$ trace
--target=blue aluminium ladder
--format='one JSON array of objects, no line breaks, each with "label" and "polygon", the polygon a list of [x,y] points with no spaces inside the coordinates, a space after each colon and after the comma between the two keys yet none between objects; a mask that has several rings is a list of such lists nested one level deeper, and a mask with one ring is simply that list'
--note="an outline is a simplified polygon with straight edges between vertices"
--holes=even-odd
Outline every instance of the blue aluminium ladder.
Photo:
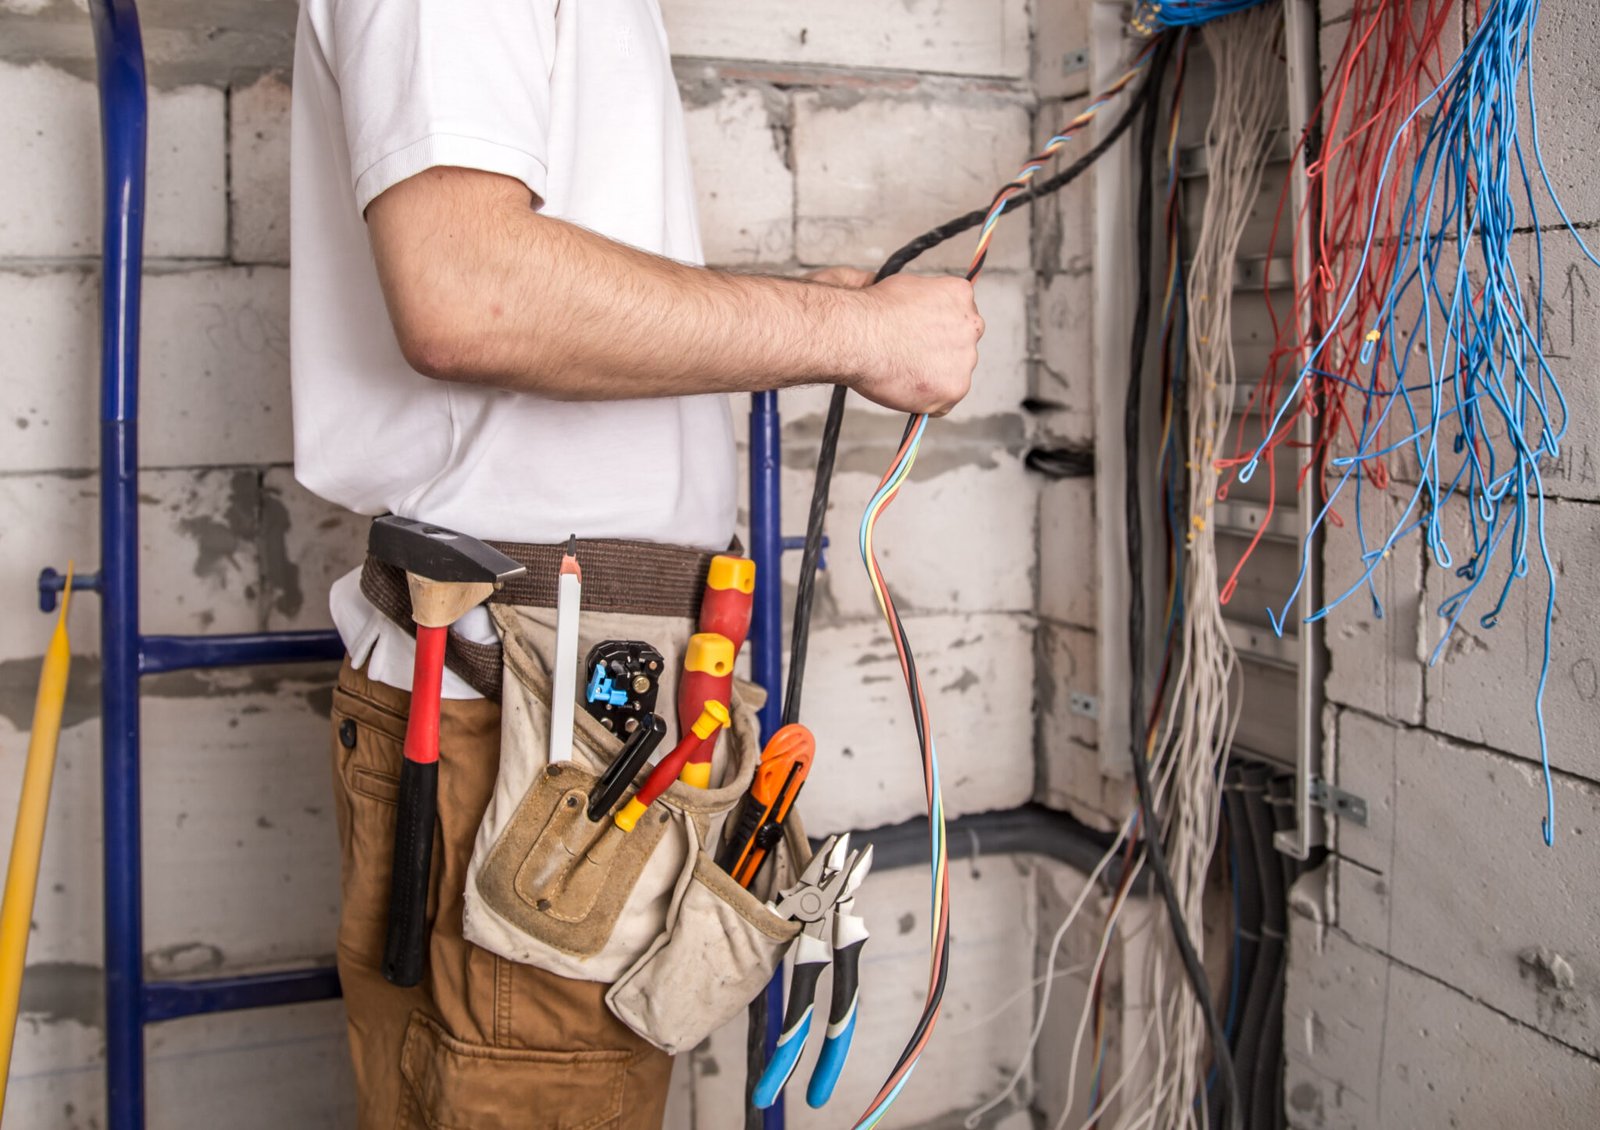
[{"label": "blue aluminium ladder", "polygon": [[[73,589],[100,593],[102,604],[103,840],[108,1130],[143,1130],[145,1122],[144,1028],[147,1024],[201,1014],[330,999],[340,992],[335,969],[319,968],[203,980],[145,981],[143,974],[142,924],[139,679],[146,675],[200,668],[338,660],[344,647],[332,630],[199,636],[143,635],[139,615],[137,409],[147,115],[144,55],[135,0],[89,0],[96,49],[105,181],[103,234],[100,465],[101,570],[74,578]],[[801,544],[779,534],[779,427],[776,393],[754,395],[750,421],[751,553],[758,566],[751,639],[754,681],[774,691],[761,714],[762,731],[769,734],[779,725],[782,664],[782,594],[779,562],[783,550]],[[38,579],[41,610],[52,611],[66,578],[47,567]],[[769,1051],[775,1042],[782,1011],[781,972],[770,987]],[[766,1130],[783,1130],[782,1103],[766,1112]]]}]

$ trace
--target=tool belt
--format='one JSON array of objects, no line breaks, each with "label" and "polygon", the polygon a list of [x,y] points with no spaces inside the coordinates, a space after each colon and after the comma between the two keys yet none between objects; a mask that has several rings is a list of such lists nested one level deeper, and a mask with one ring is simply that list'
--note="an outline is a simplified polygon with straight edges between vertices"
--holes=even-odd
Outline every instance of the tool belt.
[{"label": "tool belt", "polygon": [[[577,549],[583,563],[585,604],[611,612],[644,616],[693,619],[697,616],[707,567],[714,554],[681,547],[619,539],[578,540]],[[490,541],[489,545],[526,567],[528,572],[506,583],[490,597],[488,603],[554,609],[557,599],[557,582],[564,546]],[[496,702],[501,698],[502,658],[500,645],[473,642],[451,633],[446,648],[446,665],[479,693]],[[362,594],[390,620],[414,635],[410,596],[403,570],[369,557],[364,562],[360,582]]]},{"label": "tool belt", "polygon": [[[576,979],[611,983],[606,999],[611,1010],[640,1035],[670,1053],[688,1050],[744,1010],[771,978],[800,928],[763,905],[807,866],[811,853],[797,815],[785,821],[785,835],[751,889],[744,889],[715,862],[728,816],[751,785],[760,757],[756,711],[766,699],[760,687],[735,679],[728,709],[731,722],[718,746],[708,789],[675,781],[626,833],[608,815],[590,821],[587,806],[602,773],[621,750],[622,740],[581,708],[575,714],[571,759],[548,763],[558,575],[563,547],[489,543],[529,569],[488,600],[502,643],[484,646],[450,635],[445,660],[471,686],[501,703],[501,750],[495,788],[478,831],[466,879],[463,924],[466,939],[507,959]],[[678,671],[696,622],[711,554],[631,540],[577,542],[583,577],[581,653],[603,639],[646,639],[666,657],[659,701],[675,703]],[[410,628],[409,592],[402,572],[368,558],[360,584],[367,598],[397,624]]]}]

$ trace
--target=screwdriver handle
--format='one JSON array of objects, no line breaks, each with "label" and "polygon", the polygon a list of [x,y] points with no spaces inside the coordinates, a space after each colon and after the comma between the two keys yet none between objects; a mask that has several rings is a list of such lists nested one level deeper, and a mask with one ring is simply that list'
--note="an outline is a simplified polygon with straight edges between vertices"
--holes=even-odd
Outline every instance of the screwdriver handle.
[{"label": "screwdriver handle", "polygon": [[625,831],[631,831],[645,811],[672,783],[679,775],[685,763],[696,749],[730,721],[726,706],[719,702],[711,701],[706,703],[700,716],[675,748],[658,763],[636,795],[615,815],[614,822]]},{"label": "screwdriver handle", "polygon": [[737,653],[747,638],[752,616],[756,566],[752,559],[719,554],[712,559],[708,571],[697,624],[700,632],[718,634],[729,640]]},{"label": "screwdriver handle", "polygon": [[[717,633],[701,632],[690,637],[684,654],[684,672],[678,687],[678,705],[680,728],[687,732],[691,721],[699,717],[706,704],[713,701],[725,704],[731,701],[731,695],[736,646],[726,637]],[[709,787],[712,761],[717,739],[714,737],[698,746],[684,767],[684,782],[699,788]]]}]

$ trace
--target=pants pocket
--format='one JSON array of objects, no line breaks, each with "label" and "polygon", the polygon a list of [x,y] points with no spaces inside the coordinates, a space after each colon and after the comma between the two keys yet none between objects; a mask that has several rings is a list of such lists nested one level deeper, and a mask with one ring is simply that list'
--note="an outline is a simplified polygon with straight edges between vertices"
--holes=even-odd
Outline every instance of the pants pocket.
[{"label": "pants pocket", "polygon": [[407,1032],[401,1064],[404,1087],[399,1125],[414,1130],[599,1130],[619,1124],[626,1095],[627,1074],[634,1053],[622,1050],[544,1051],[476,1045],[453,1038],[425,1014],[414,1013]]},{"label": "pants pocket", "polygon": [[335,693],[332,720],[337,819],[341,845],[342,901],[338,939],[340,949],[360,959],[373,962],[381,960],[386,932],[399,774],[403,759],[404,718],[376,703],[341,686]]}]

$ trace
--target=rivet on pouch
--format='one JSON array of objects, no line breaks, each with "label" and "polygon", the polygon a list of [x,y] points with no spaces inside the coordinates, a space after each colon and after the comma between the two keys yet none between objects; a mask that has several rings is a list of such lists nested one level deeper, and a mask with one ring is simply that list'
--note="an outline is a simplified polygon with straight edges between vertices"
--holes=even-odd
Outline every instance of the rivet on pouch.
[{"label": "rivet on pouch", "polygon": [[550,910],[552,904],[550,899],[540,898],[535,904],[537,911],[546,912]]},{"label": "rivet on pouch", "polygon": [[571,808],[576,807],[578,803],[578,798],[574,795],[570,795],[566,797],[565,803],[566,807]]},{"label": "rivet on pouch", "polygon": [[669,818],[669,814],[666,812],[662,812],[659,817],[658,822],[663,824],[667,822]]},{"label": "rivet on pouch", "polygon": [[547,767],[547,774],[552,777],[559,776],[563,771],[563,766],[560,764],[552,764]]}]

